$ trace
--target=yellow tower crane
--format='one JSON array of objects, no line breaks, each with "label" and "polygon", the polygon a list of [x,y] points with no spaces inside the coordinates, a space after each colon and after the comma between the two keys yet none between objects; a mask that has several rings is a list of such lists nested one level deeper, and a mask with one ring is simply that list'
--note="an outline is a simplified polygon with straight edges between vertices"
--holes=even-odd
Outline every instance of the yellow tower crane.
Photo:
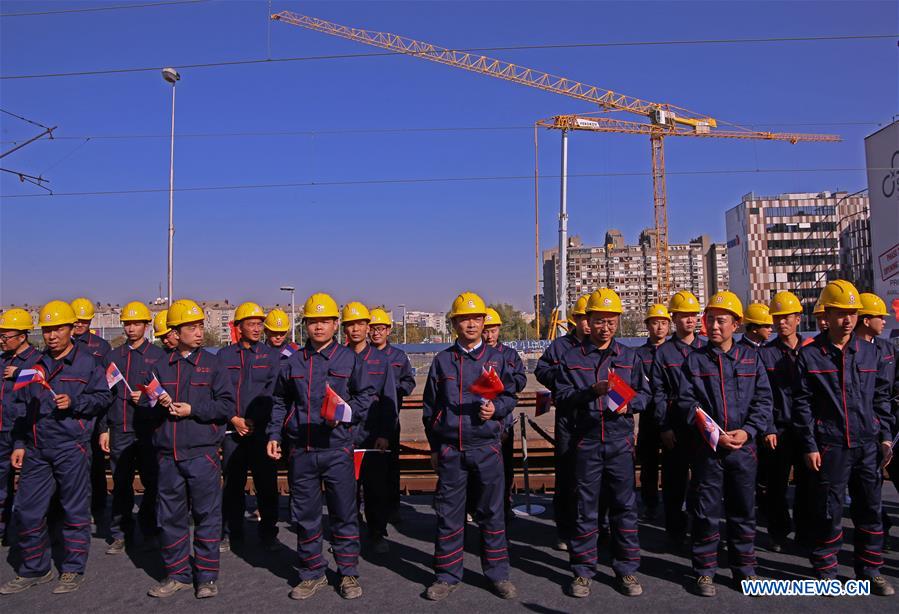
[{"label": "yellow tower crane", "polygon": [[[592,85],[469,52],[449,49],[395,34],[350,27],[289,11],[271,14],[271,19],[364,44],[458,68],[581,100],[597,105],[605,112],[626,112],[645,118],[646,122],[625,121],[607,117],[597,118],[575,115],[565,115],[538,122],[539,126],[561,130],[564,136],[571,130],[641,134],[649,136],[651,145],[654,214],[656,241],[657,298],[659,302],[666,302],[670,291],[670,275],[668,259],[668,233],[664,154],[663,139],[669,136],[685,136],[785,141],[792,143],[803,142],[833,142],[841,140],[835,135],[758,132],[744,127],[728,124],[728,130],[718,130],[718,122],[715,118],[666,103],[651,102]],[[567,227],[563,228],[567,214],[564,210],[565,190],[563,177],[563,210],[560,215],[560,263],[563,271],[559,278],[559,318],[564,321],[566,314],[567,281],[566,277]],[[537,265],[539,277],[539,251],[537,252]]]}]

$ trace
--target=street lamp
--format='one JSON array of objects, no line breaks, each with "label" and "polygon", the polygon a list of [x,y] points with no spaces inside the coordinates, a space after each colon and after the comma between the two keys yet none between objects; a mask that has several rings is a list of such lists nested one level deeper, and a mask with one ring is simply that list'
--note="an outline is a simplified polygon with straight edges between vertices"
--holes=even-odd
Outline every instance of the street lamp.
[{"label": "street lamp", "polygon": [[171,308],[173,292],[173,238],[174,234],[173,215],[173,192],[174,170],[174,141],[175,119],[175,102],[176,82],[180,80],[180,74],[173,68],[163,68],[162,73],[164,80],[172,85],[172,108],[171,131],[170,154],[170,174],[169,197],[168,240],[167,285],[167,304]]},{"label": "street lamp", "polygon": [[403,344],[407,344],[407,326],[406,309],[406,305],[402,304],[397,306],[403,308]]},{"label": "street lamp", "polygon": [[290,293],[291,301],[291,340],[294,344],[295,342],[295,287],[291,286],[281,286],[279,290]]}]

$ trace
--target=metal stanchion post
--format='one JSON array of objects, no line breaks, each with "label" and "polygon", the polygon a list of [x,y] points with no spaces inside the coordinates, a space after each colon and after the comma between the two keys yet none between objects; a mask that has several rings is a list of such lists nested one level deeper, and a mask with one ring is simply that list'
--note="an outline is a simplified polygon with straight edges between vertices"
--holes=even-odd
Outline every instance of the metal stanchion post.
[{"label": "metal stanchion post", "polygon": [[522,465],[524,478],[525,500],[525,505],[513,508],[513,512],[517,515],[522,516],[534,516],[542,514],[545,510],[545,507],[540,505],[531,503],[531,492],[529,482],[528,454],[526,424],[527,424],[527,416],[525,412],[521,412],[519,420],[521,436],[522,458]]}]

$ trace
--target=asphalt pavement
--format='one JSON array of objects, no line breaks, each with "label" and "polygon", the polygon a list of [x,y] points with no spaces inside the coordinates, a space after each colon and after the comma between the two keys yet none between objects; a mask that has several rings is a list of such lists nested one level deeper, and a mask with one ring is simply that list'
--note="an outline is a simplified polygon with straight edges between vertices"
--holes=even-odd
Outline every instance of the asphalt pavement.
[{"label": "asphalt pavement", "polygon": [[[571,580],[566,553],[553,550],[555,534],[551,519],[551,502],[545,497],[534,497],[532,501],[548,508],[541,516],[515,518],[510,528],[512,576],[520,594],[516,601],[504,601],[493,595],[479,567],[479,536],[474,524],[467,525],[464,585],[443,602],[433,603],[423,599],[423,591],[433,578],[430,566],[435,520],[428,495],[404,497],[401,524],[390,527],[390,553],[375,556],[364,543],[359,570],[364,597],[347,602],[337,595],[333,559],[328,553],[331,586],[302,603],[288,599],[288,593],[297,580],[295,566],[295,535],[281,522],[282,550],[272,553],[263,552],[255,538],[252,519],[248,519],[247,541],[222,556],[219,597],[198,601],[189,590],[163,601],[148,598],[145,591],[164,575],[158,552],[130,549],[125,555],[105,556],[105,540],[93,538],[85,583],[74,593],[59,596],[51,594],[53,582],[16,595],[0,597],[0,607],[5,612],[175,612],[275,612],[313,609],[320,612],[490,612],[529,611],[542,613],[610,610],[622,612],[771,612],[778,611],[799,612],[864,610],[899,611],[899,597],[777,597],[749,598],[734,590],[724,554],[716,581],[719,590],[717,598],[700,598],[689,593],[684,586],[692,576],[688,557],[670,552],[659,522],[641,522],[642,563],[639,575],[645,595],[628,599],[614,590],[607,547],[601,549],[597,578],[590,597],[579,601],[565,595],[563,589]],[[809,560],[798,553],[775,554],[763,549],[768,540],[761,527],[758,537],[759,574],[765,577],[791,579],[809,578]],[[886,553],[884,574],[899,587],[899,552]],[[840,578],[851,577],[851,528],[840,556]],[[5,565],[0,565],[0,583],[14,578],[14,551],[4,550]],[[899,499],[891,485],[885,486],[886,508],[895,517],[899,516]],[[286,498],[282,498],[282,519],[287,517]]]}]

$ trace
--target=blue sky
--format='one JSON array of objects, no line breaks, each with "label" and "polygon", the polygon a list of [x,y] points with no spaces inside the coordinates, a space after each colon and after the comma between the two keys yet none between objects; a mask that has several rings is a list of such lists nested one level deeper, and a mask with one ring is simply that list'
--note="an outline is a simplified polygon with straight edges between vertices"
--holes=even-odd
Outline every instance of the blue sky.
[{"label": "blue sky", "polygon": [[[296,284],[298,296],[324,289],[338,299],[443,310],[459,290],[474,289],[490,300],[528,309],[534,290],[533,122],[540,117],[595,110],[579,101],[408,57],[375,57],[182,70],[177,92],[175,180],[177,188],[444,178],[526,176],[523,180],[351,184],[176,192],[175,296],[270,302],[284,300],[279,285]],[[861,189],[865,184],[863,138],[899,111],[896,39],[847,41],[511,50],[486,54],[654,101],[663,101],[744,125],[778,130],[838,133],[845,139],[840,144],[799,144],[681,139],[667,141],[670,240],[680,242],[702,233],[724,240],[724,212],[746,193]],[[899,13],[895,2],[673,2],[491,3],[274,2],[273,11],[289,9],[352,26],[395,32],[449,47],[873,34],[895,34]],[[165,278],[167,192],[17,198],[44,192],[5,173],[0,178],[0,304],[86,296],[113,302],[152,298]],[[0,18],[1,76],[266,58],[291,57],[375,52],[373,48],[267,20],[267,2],[215,2],[138,9]],[[151,135],[147,138],[62,138],[34,143],[2,160],[2,167],[46,176],[55,193],[114,191],[168,187],[170,90],[157,71],[113,75],[0,80],[0,107],[58,128],[57,137]],[[600,242],[607,228],[619,227],[630,242],[651,222],[651,185],[649,171],[649,143],[643,136],[576,134],[570,138],[570,230],[589,243]],[[558,178],[541,181],[541,248],[556,243]],[[3,3],[2,13],[123,5],[121,1]],[[540,133],[540,173],[559,174],[559,133]],[[4,149],[36,132],[34,127],[2,115],[0,133]],[[296,135],[190,137],[197,134],[271,131],[316,132]],[[756,169],[858,169],[758,173]],[[418,128],[490,128],[486,130],[422,131]]]}]

